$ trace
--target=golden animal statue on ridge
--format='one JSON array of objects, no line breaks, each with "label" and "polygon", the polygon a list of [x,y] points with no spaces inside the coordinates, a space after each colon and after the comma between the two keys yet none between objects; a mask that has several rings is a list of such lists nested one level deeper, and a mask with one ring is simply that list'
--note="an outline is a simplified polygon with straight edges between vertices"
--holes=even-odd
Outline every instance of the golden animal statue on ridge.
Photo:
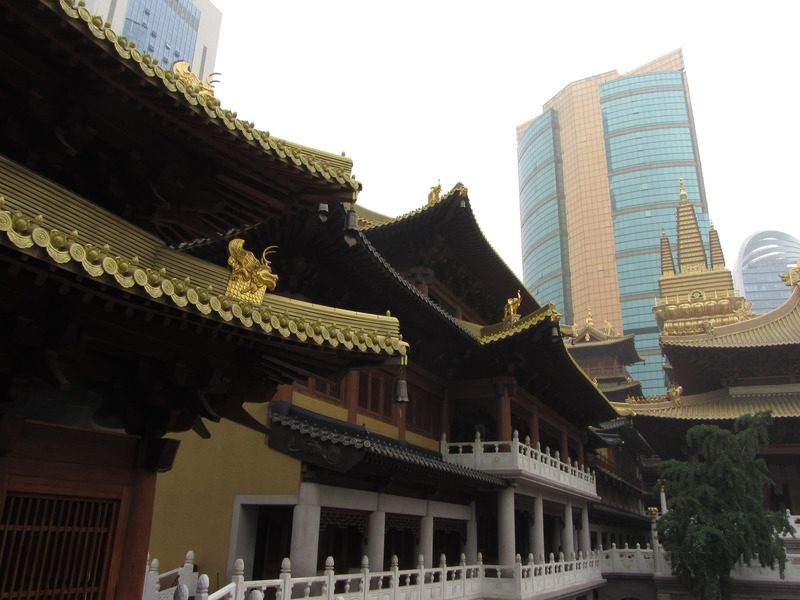
[{"label": "golden animal statue on ridge", "polygon": [[227,295],[256,304],[260,304],[266,290],[273,291],[276,287],[279,275],[272,273],[270,261],[265,258],[269,254],[274,253],[277,246],[271,246],[264,248],[260,262],[253,253],[243,248],[244,240],[240,238],[235,238],[228,245],[229,253],[228,263],[232,270],[226,291]]}]

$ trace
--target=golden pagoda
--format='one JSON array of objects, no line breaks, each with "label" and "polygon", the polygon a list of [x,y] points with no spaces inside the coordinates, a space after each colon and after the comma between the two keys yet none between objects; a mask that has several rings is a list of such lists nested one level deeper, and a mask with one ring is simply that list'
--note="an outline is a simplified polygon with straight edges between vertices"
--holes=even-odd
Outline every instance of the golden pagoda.
[{"label": "golden pagoda", "polygon": [[662,335],[691,335],[711,331],[714,327],[737,323],[753,316],[750,310],[751,304],[734,290],[731,272],[726,268],[718,234],[712,224],[709,233],[709,257],[707,257],[696,215],[681,178],[680,183],[680,202],[677,213],[677,270],[669,238],[662,231],[661,246],[661,260],[662,276],[659,280],[660,297],[656,301],[653,311]]}]

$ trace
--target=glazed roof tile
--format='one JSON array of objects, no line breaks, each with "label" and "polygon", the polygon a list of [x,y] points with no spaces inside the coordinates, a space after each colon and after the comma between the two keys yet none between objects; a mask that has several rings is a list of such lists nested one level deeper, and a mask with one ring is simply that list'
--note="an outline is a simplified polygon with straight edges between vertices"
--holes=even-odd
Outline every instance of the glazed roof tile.
[{"label": "glazed roof tile", "polygon": [[781,346],[800,346],[800,286],[795,286],[789,299],[781,306],[770,312],[739,323],[713,328],[709,333],[687,336],[660,336],[661,345],[666,349],[670,347],[681,348],[759,348]]},{"label": "glazed roof tile", "polygon": [[639,417],[647,417],[660,419],[697,420],[723,420],[734,419],[746,414],[753,414],[757,412],[771,410],[774,417],[800,417],[800,384],[786,384],[782,385],[748,386],[729,387],[705,393],[682,397],[678,402],[667,401],[644,404],[614,403],[621,414]]},{"label": "glazed roof tile", "polygon": [[361,184],[351,176],[352,160],[346,157],[314,149],[271,136],[269,132],[256,129],[253,123],[239,118],[236,112],[222,108],[219,100],[196,85],[184,83],[173,71],[161,67],[155,59],[135,48],[135,44],[115,32],[105,24],[102,17],[94,15],[79,0],[61,0],[58,4],[66,16],[84,25],[87,34],[99,44],[105,44],[109,53],[117,56],[121,61],[137,71],[143,78],[161,86],[178,100],[194,107],[209,119],[209,125],[228,131],[269,155],[277,157],[287,164],[292,165],[312,175],[356,191],[361,188]]},{"label": "glazed roof tile", "polygon": [[14,248],[61,268],[81,271],[100,283],[131,292],[137,292],[179,308],[285,339],[318,346],[379,354],[406,354],[409,345],[400,338],[398,319],[324,306],[270,294],[258,306],[232,298],[214,290],[225,290],[229,274],[227,268],[200,260],[169,248],[159,239],[131,225],[119,217],[0,156],[0,228]]}]

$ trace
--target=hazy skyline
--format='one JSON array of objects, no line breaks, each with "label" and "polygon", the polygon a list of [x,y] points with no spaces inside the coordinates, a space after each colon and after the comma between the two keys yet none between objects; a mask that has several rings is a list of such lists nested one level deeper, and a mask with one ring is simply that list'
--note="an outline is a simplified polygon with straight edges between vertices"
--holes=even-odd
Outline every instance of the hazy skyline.
[{"label": "hazy skyline", "polygon": [[678,48],[683,48],[711,219],[721,236],[727,266],[732,269],[740,243],[757,229],[777,229],[800,237],[800,204],[793,183],[800,123],[796,104],[794,67],[800,49],[795,26],[800,9],[789,3],[762,3],[747,12],[744,4],[674,2],[663,6],[631,2],[548,4],[503,1],[492,6],[471,2],[405,2],[401,5],[370,2],[325,2],[283,3],[213,0],[224,14],[216,70],[222,73],[215,92],[224,107],[278,137],[330,152],[344,152],[354,160],[353,171],[364,187],[358,204],[394,217],[425,205],[429,189],[440,180],[444,191],[460,181],[468,187],[473,209],[488,241],[521,278],[518,183],[515,126],[541,114],[542,105],[570,82],[607,71],[625,72]]}]

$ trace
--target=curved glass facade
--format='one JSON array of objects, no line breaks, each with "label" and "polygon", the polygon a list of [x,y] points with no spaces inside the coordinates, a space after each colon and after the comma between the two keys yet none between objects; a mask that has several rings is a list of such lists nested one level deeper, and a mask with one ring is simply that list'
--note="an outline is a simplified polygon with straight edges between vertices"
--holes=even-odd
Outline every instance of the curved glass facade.
[{"label": "curved glass facade", "polygon": [[[519,141],[518,162],[524,279],[532,294],[542,303],[553,301],[562,311],[569,303],[568,292],[565,287],[568,277],[568,265],[563,252],[561,231],[563,218],[559,196],[560,190],[557,166],[557,160],[560,153],[556,128],[557,120],[555,111],[550,110],[532,122]],[[537,282],[530,286],[529,281]]]},{"label": "curved glass facade", "polygon": [[662,230],[675,239],[680,178],[694,204],[703,238],[707,239],[709,223],[691,111],[680,50],[655,60],[626,77],[610,72],[570,84],[546,104],[542,116],[517,128],[524,283],[540,302],[554,301],[568,323],[590,308],[596,319],[607,319],[616,328],[636,335],[636,347],[647,363],[631,366],[630,374],[641,381],[646,395],[664,394],[665,388],[657,325],[652,311],[661,275],[660,242]]},{"label": "curved glass facade", "polygon": [[759,231],[749,236],[743,243],[738,254],[734,271],[734,276],[738,290],[752,303],[752,311],[757,314],[764,314],[777,308],[787,300],[791,294],[791,288],[779,277],[779,273],[784,273],[795,266],[800,256],[800,241],[789,234],[777,231]]},{"label": "curved glass facade", "polygon": [[[636,345],[639,353],[651,359],[636,367],[636,374],[642,381],[644,394],[664,393],[664,378],[658,340],[658,329],[651,309],[658,294],[658,281],[661,276],[660,239],[662,230],[675,239],[678,180],[683,179],[690,198],[701,199],[700,171],[683,74],[679,72],[661,72],[631,76],[599,85],[606,143],[607,163],[611,196],[619,289],[624,332],[636,334]],[[702,236],[707,239],[709,221],[701,204],[696,209]]]}]

